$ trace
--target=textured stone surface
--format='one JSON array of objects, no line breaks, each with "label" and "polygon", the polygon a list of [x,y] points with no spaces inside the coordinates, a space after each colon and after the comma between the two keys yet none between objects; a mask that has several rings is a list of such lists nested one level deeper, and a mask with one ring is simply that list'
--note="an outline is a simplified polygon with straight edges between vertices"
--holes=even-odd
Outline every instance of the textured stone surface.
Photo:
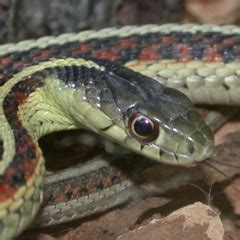
[{"label": "textured stone surface", "polygon": [[155,219],[145,226],[139,228],[135,230],[129,232],[117,238],[117,240],[155,240],[159,239],[172,240],[178,239],[179,240],[186,240],[184,239],[193,240],[197,239],[208,240],[219,240],[223,239],[224,231],[223,226],[218,213],[212,209],[208,206],[201,203],[196,203],[183,208],[182,208],[174,212],[168,216],[160,220]]}]

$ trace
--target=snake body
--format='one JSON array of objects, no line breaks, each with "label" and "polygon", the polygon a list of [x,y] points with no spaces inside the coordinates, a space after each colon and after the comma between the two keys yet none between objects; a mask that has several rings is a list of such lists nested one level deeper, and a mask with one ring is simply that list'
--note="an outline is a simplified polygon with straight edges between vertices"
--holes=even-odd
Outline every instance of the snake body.
[{"label": "snake body", "polygon": [[0,165],[0,239],[8,239],[18,235],[30,224],[36,215],[41,204],[44,169],[44,159],[37,142],[40,137],[48,133],[65,129],[87,128],[153,160],[173,165],[192,166],[210,156],[213,151],[214,143],[212,134],[189,99],[182,92],[186,94],[195,103],[236,105],[240,103],[239,87],[240,29],[234,26],[196,25],[169,25],[148,25],[137,27],[110,28],[98,31],[87,31],[77,34],[65,34],[58,37],[46,37],[36,40],[25,41],[15,44],[7,44],[0,47],[0,151],[2,158]]}]

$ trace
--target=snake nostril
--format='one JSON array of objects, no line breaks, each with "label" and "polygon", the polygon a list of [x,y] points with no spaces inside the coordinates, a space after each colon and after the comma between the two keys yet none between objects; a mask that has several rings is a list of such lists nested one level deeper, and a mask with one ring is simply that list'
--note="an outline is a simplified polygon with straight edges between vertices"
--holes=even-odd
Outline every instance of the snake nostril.
[{"label": "snake nostril", "polygon": [[188,150],[190,154],[193,154],[195,150],[194,146],[190,141],[188,144]]}]

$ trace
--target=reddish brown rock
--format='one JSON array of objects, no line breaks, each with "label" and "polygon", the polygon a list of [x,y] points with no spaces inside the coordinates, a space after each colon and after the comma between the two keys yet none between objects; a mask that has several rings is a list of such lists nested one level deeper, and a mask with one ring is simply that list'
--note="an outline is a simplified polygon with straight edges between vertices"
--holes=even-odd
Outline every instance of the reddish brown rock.
[{"label": "reddish brown rock", "polygon": [[178,239],[179,240],[186,240],[184,239],[193,240],[199,239],[204,240],[219,240],[223,239],[224,233],[223,225],[217,212],[208,206],[198,202],[194,204],[180,209],[174,212],[168,216],[160,220],[152,220],[149,224],[145,226],[129,232],[118,237],[117,240],[155,240],[159,239],[172,240]]}]

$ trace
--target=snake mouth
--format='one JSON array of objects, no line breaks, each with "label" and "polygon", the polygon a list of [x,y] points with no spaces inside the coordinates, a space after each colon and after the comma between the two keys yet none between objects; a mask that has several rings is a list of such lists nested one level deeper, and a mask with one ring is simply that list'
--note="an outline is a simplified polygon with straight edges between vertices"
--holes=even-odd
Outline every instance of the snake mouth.
[{"label": "snake mouth", "polygon": [[[192,155],[170,152],[168,152],[162,149],[160,151],[162,152],[161,156],[161,162],[171,165],[174,165],[188,167],[193,167],[197,165],[201,162],[211,157],[214,151],[215,147],[214,141],[209,141],[197,151],[193,154]],[[159,160],[156,161],[158,161],[160,162]]]}]

